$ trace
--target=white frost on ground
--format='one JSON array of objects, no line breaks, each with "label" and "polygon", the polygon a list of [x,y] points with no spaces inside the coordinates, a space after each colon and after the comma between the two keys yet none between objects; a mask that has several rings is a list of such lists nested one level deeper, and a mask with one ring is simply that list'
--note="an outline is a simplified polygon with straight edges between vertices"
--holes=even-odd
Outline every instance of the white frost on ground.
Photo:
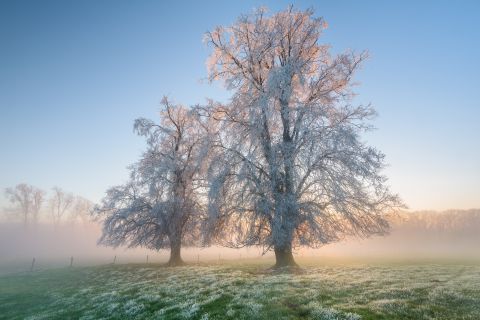
[{"label": "white frost on ground", "polygon": [[89,281],[75,293],[67,296],[56,292],[49,292],[56,298],[54,305],[47,306],[28,320],[55,318],[65,314],[66,310],[77,312],[82,319],[114,318],[151,319],[214,319],[220,305],[223,319],[265,319],[269,313],[279,309],[299,311],[309,318],[327,320],[358,320],[362,318],[354,311],[366,309],[385,317],[391,315],[429,319],[432,309],[446,308],[453,303],[462,313],[464,319],[480,319],[480,266],[450,266],[446,265],[386,266],[326,266],[307,269],[303,274],[281,274],[257,273],[247,269],[218,266],[188,266],[176,268],[121,266],[85,269]]}]

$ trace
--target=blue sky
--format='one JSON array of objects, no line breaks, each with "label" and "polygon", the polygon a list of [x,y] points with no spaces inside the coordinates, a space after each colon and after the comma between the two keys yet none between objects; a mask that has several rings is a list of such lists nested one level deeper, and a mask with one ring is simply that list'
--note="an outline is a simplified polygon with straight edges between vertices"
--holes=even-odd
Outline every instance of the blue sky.
[{"label": "blue sky", "polygon": [[[287,8],[287,1],[119,1],[20,1],[0,1],[0,151],[0,189],[26,182],[48,190],[55,185],[98,202],[107,187],[125,182],[127,175],[126,167],[135,161],[144,147],[144,141],[132,133],[133,120],[138,117],[156,118],[161,98],[164,94],[184,104],[202,103],[208,97],[226,101],[229,95],[220,85],[207,83],[205,61],[210,50],[202,43],[202,34],[218,25],[230,25],[241,14],[263,5],[274,11]],[[480,6],[479,1],[361,1],[294,1],[298,9],[311,7],[330,24],[321,41],[331,44],[335,53],[349,48],[359,51],[368,49],[371,57],[357,76],[356,103],[373,103],[379,114],[373,123],[378,129],[364,136],[367,141],[384,152],[389,166],[385,172],[390,178],[391,188],[402,196],[411,209],[439,209],[480,207],[480,104],[477,96],[480,85],[480,29],[477,23]],[[7,204],[0,196],[0,206]]]}]

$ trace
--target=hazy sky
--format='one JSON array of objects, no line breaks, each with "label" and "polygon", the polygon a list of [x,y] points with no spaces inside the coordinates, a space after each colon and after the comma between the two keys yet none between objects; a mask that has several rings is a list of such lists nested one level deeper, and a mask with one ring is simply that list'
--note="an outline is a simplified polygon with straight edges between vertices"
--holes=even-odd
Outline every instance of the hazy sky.
[{"label": "hazy sky", "polygon": [[[281,1],[147,1],[0,1],[0,189],[26,182],[48,190],[55,185],[98,202],[107,187],[125,182],[127,175],[126,167],[137,159],[144,146],[143,140],[132,133],[133,120],[138,117],[156,118],[162,95],[186,104],[203,103],[206,97],[224,100],[230,95],[217,84],[211,85],[201,80],[206,77],[205,61],[209,50],[202,42],[203,33],[219,25],[231,24],[241,14],[263,5],[274,11],[286,8],[289,2]],[[331,44],[335,53],[350,48],[360,51],[368,48],[371,56],[355,79],[361,84],[356,89],[358,103],[373,103],[380,115],[373,123],[378,129],[364,137],[386,154],[389,165],[386,171],[392,190],[400,194],[411,209],[480,208],[480,106],[478,95],[480,88],[480,28],[478,24],[480,1],[305,1],[299,1],[294,4],[301,9],[311,7],[330,24],[321,41]],[[0,207],[7,204],[1,193]]]}]

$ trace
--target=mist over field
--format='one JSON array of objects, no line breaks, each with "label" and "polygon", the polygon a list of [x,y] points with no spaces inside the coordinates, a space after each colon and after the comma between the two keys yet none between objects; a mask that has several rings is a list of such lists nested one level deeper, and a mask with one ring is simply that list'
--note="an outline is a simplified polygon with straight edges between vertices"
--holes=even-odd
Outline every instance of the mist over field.
[{"label": "mist over field", "polygon": [[[275,262],[272,252],[262,256],[259,248],[239,249],[227,249],[219,247],[183,249],[182,254],[187,266],[172,268],[161,267],[168,259],[168,249],[157,252],[143,249],[109,248],[95,245],[101,233],[99,225],[93,222],[85,224],[65,224],[56,228],[51,224],[39,224],[35,230],[26,228],[20,223],[0,223],[0,310],[7,319],[29,317],[44,319],[72,317],[139,319],[272,319],[281,314],[291,315],[294,319],[347,320],[374,319],[476,319],[480,312],[478,305],[480,298],[478,273],[480,257],[478,246],[480,242],[480,209],[465,210],[402,212],[391,221],[392,229],[390,235],[362,240],[347,240],[315,250],[295,250],[295,257],[304,269],[300,274],[271,274],[265,270]],[[74,255],[73,268],[69,268],[71,254]],[[34,269],[30,269],[32,257],[36,258]]]},{"label": "mist over field", "polygon": [[384,237],[373,237],[367,240],[352,240],[326,246],[323,251],[326,255],[337,255],[349,257],[372,257],[392,259],[423,259],[434,258],[467,259],[478,260],[480,256],[480,210],[476,209],[466,210],[430,211],[402,212],[391,220],[391,233]]},{"label": "mist over field", "polygon": [[[403,260],[442,259],[480,261],[480,209],[462,210],[402,212],[391,219],[391,233],[384,237],[376,236],[365,240],[347,239],[341,242],[330,244],[318,249],[310,249],[300,248],[295,251],[295,256],[315,258],[326,261],[339,258],[349,260],[381,259],[394,261]],[[36,257],[36,267],[40,269],[67,266],[72,255],[76,266],[96,265],[112,263],[115,255],[118,263],[145,263],[147,254],[151,263],[165,263],[168,259],[168,250],[153,251],[148,249],[119,247],[115,249],[96,244],[101,235],[101,228],[98,223],[91,221],[85,224],[76,224],[66,223],[56,228],[51,224],[41,224],[36,227],[25,228],[21,223],[9,222],[0,222],[0,271],[7,272],[29,270],[32,258]],[[213,246],[209,248],[184,248],[181,254],[186,261],[216,263],[220,260],[234,260],[266,258],[272,258],[272,253],[262,254],[261,248],[256,247],[245,249],[231,249]]]}]

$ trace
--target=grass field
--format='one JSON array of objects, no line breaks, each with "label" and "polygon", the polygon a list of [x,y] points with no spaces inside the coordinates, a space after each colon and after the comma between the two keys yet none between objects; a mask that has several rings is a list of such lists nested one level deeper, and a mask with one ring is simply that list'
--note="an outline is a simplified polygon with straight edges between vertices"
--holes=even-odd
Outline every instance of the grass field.
[{"label": "grass field", "polygon": [[5,319],[218,319],[444,319],[480,319],[480,264],[415,263],[323,263],[312,261],[300,261],[305,271],[299,274],[273,274],[265,270],[273,261],[247,260],[214,265],[193,265],[177,268],[168,268],[153,264],[145,265],[138,264],[56,269],[4,276],[0,277],[0,318]]}]

